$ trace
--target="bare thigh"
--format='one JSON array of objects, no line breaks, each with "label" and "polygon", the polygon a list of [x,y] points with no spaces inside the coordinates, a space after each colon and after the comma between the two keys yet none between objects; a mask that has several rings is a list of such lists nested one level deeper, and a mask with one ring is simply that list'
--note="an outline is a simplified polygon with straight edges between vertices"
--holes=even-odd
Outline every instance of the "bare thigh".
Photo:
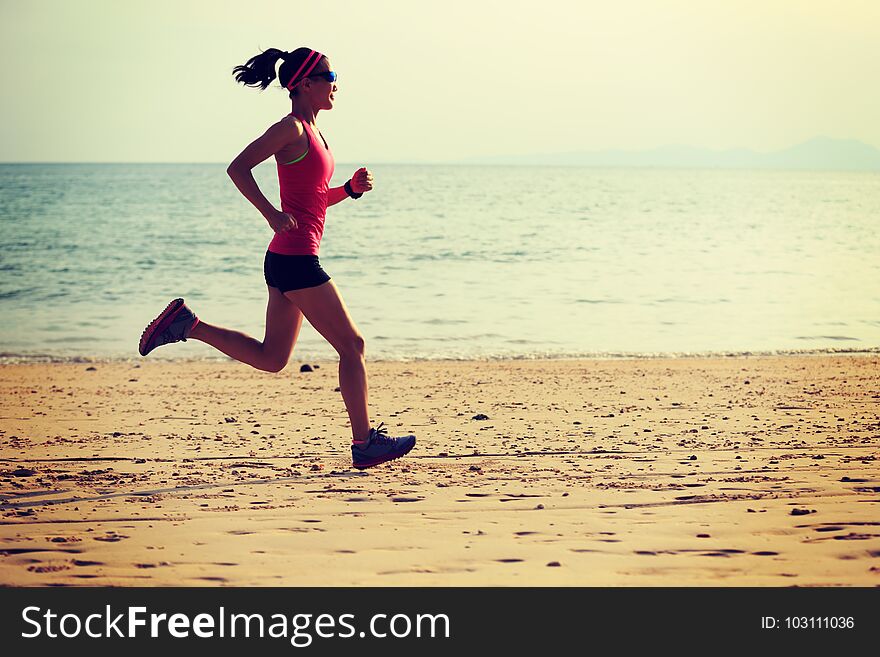
[{"label": "bare thigh", "polygon": [[355,325],[333,280],[314,287],[289,291],[284,294],[302,313],[313,327],[340,353],[354,351],[363,351],[363,338]]},{"label": "bare thigh", "polygon": [[279,289],[267,286],[269,296],[267,306],[265,336],[263,342],[263,352],[279,363],[286,364],[289,359],[301,328],[303,317],[301,310],[284,295]]}]

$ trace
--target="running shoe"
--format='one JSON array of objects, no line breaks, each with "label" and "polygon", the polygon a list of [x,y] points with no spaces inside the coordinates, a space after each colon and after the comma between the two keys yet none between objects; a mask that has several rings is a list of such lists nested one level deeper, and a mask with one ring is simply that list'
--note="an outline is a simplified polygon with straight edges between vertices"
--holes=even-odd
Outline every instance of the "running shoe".
[{"label": "running shoe", "polygon": [[144,357],[158,346],[186,340],[199,321],[195,314],[186,306],[182,298],[178,298],[169,303],[165,310],[146,327],[142,334],[139,345],[139,353]]},{"label": "running shoe", "polygon": [[387,436],[383,421],[377,428],[371,430],[366,444],[359,444],[353,443],[351,447],[353,466],[358,469],[365,469],[404,456],[414,447],[416,440],[415,435],[410,435],[394,438]]}]

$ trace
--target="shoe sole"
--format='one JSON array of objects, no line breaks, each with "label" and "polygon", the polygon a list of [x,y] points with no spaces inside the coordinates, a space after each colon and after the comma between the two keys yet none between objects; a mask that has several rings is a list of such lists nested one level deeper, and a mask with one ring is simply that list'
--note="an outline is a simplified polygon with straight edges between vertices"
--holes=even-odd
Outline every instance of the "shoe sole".
[{"label": "shoe sole", "polygon": [[404,451],[396,455],[367,463],[355,464],[353,462],[352,467],[361,470],[368,468],[400,458],[408,454],[414,447],[415,442]]},{"label": "shoe sole", "polygon": [[141,356],[145,356],[156,347],[146,348],[156,333],[161,333],[172,322],[174,314],[183,306],[184,302],[183,298],[177,298],[170,302],[166,308],[147,326],[142,334],[139,346],[139,352]]}]

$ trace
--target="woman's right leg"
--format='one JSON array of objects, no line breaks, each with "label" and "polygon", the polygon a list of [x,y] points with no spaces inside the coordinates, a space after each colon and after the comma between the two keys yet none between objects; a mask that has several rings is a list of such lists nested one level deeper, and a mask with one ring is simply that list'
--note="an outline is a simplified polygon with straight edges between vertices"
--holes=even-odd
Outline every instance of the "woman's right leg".
[{"label": "woman's right leg", "polygon": [[188,338],[202,341],[214,347],[223,353],[239,361],[261,370],[272,372],[279,372],[287,365],[302,324],[303,314],[278,288],[268,287],[269,297],[267,307],[265,336],[262,342],[240,332],[208,324],[202,319],[193,329]]}]

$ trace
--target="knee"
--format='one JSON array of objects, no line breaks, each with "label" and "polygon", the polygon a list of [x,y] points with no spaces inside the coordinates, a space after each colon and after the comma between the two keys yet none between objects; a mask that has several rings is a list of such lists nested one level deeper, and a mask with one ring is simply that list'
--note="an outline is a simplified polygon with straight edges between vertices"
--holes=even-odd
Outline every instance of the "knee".
[{"label": "knee", "polygon": [[277,373],[283,370],[286,366],[288,362],[287,358],[276,356],[270,356],[266,358],[262,368],[266,372]]},{"label": "knee", "polygon": [[338,353],[342,356],[355,357],[363,357],[365,353],[365,341],[362,335],[356,333],[351,336],[341,343],[337,348]]}]

